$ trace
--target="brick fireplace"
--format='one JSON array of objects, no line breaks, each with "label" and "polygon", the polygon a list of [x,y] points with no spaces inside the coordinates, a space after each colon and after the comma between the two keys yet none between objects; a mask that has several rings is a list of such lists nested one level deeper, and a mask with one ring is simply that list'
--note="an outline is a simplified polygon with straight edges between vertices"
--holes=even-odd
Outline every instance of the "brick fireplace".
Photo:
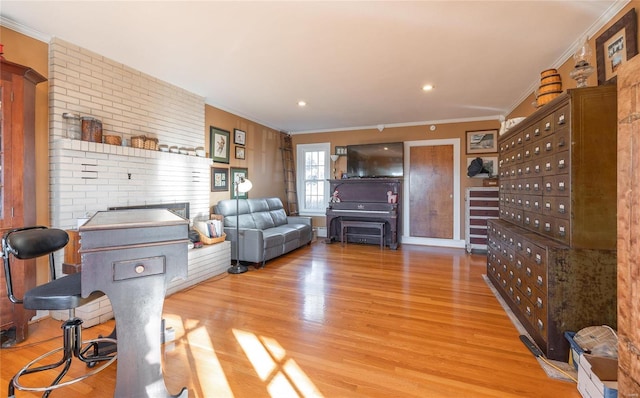
[{"label": "brick fireplace", "polygon": [[[205,146],[204,99],[196,95],[62,40],[55,38],[50,43],[49,99],[50,105],[50,210],[52,226],[65,229],[75,229],[78,220],[112,207],[134,206],[188,202],[191,219],[207,219],[209,215],[210,176],[211,158],[193,156],[76,140],[66,137],[64,113],[68,112],[97,118],[102,121],[104,134],[120,135],[126,143],[134,136],[144,135],[158,139],[160,143],[194,148]],[[174,281],[169,288],[170,293],[225,271],[230,262],[228,241],[189,252],[189,277],[187,281]],[[112,317],[107,298],[105,302],[92,303],[92,308],[82,309],[78,312],[88,326]],[[61,269],[62,253],[56,265]]]}]

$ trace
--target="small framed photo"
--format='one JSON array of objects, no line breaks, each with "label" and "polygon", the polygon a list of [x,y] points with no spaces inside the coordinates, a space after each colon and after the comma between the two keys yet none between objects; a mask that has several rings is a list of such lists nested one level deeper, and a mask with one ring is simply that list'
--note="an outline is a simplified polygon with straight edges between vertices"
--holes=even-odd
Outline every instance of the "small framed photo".
[{"label": "small framed photo", "polygon": [[497,152],[497,147],[498,129],[491,129],[493,130],[488,130],[466,131],[466,154],[495,153]]},{"label": "small framed photo", "polygon": [[234,129],[234,144],[244,146],[246,142],[246,132],[238,129]]},{"label": "small framed photo", "polygon": [[214,162],[223,163],[229,163],[230,151],[230,146],[229,142],[230,136],[230,132],[211,126],[210,129],[210,155]]},{"label": "small framed photo", "polygon": [[335,154],[340,156],[345,155],[347,155],[347,147],[345,146],[336,146],[335,149]]},{"label": "small framed photo", "polygon": [[633,8],[596,39],[596,59],[597,67],[598,85],[602,85],[616,82],[618,68],[638,53],[637,32],[637,19],[635,9]]},{"label": "small framed photo", "polygon": [[[481,157],[482,161],[483,170],[479,173],[470,178],[489,178],[497,175],[498,169],[497,170],[498,162],[498,157]],[[474,157],[467,157],[467,170],[471,163],[477,157],[473,156]]]},{"label": "small framed photo", "polygon": [[240,146],[235,146],[235,158],[238,159],[245,159],[245,148]]},{"label": "small framed photo", "polygon": [[228,180],[228,168],[223,168],[211,167],[211,192],[221,192],[228,191],[229,187]]},{"label": "small framed photo", "polygon": [[[233,185],[231,195],[231,199],[236,199],[236,185],[239,181],[241,177],[248,178],[248,168],[231,168],[231,179]],[[244,192],[237,195],[239,199],[244,199],[248,198],[248,192]]]}]

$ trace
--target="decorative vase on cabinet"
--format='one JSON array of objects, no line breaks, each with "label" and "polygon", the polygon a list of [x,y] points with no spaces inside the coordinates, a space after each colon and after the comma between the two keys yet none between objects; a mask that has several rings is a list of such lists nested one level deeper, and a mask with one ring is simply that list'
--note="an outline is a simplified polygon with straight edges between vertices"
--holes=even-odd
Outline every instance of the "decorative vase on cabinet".
[{"label": "decorative vase on cabinet", "polygon": [[[35,86],[47,80],[31,68],[1,59],[0,102],[1,118],[0,123],[0,236],[7,230],[36,223],[35,182]],[[27,311],[19,304],[12,304],[7,297],[4,273],[0,273],[0,327],[3,347],[26,339],[28,321],[34,315],[34,311]],[[15,290],[18,297],[22,297],[23,292],[35,286],[35,259],[17,263],[12,276]]]}]

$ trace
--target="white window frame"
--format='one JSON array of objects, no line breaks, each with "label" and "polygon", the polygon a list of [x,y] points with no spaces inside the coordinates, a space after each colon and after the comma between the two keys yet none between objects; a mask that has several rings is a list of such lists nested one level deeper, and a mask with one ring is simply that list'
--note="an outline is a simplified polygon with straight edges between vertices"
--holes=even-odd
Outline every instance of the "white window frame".
[{"label": "white window frame", "polygon": [[305,154],[308,152],[313,152],[324,151],[325,156],[324,163],[324,173],[326,177],[325,181],[324,198],[324,203],[328,205],[329,199],[329,188],[330,170],[331,164],[330,157],[331,143],[301,144],[296,145],[296,180],[297,178],[296,184],[298,197],[299,211],[300,215],[315,216],[321,216],[326,214],[326,205],[321,209],[311,209],[305,208],[305,167]]}]

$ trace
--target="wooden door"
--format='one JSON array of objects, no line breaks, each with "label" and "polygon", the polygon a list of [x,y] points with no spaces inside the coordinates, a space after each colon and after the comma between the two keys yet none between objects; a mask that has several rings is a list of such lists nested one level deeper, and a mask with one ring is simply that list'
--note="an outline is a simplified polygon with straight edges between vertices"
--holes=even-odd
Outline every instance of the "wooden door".
[{"label": "wooden door", "polygon": [[640,322],[640,301],[638,301],[638,281],[640,277],[640,159],[640,107],[640,57],[636,56],[621,67],[618,73],[618,182],[617,186],[618,194],[618,244],[617,248],[618,258],[618,305],[619,369],[618,373],[619,387],[619,397],[626,398],[640,396]]},{"label": "wooden door", "polygon": [[437,146],[414,146],[410,148],[409,186],[410,236],[417,237],[449,239],[453,238],[454,211],[453,206],[453,166],[454,158],[453,145],[439,145]]}]

